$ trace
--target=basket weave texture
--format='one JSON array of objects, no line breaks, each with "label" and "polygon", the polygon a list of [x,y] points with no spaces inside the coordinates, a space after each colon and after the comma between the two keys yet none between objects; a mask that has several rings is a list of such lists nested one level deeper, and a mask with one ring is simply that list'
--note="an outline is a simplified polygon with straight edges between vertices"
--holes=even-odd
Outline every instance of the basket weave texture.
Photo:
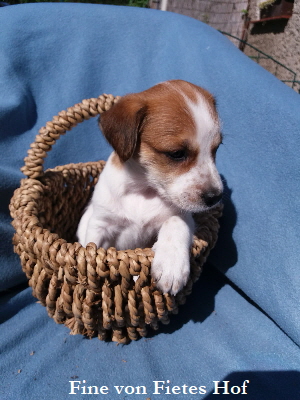
[{"label": "basket weave texture", "polygon": [[102,340],[111,340],[123,343],[146,336],[148,325],[157,330],[159,321],[165,324],[169,322],[169,315],[178,313],[178,305],[183,304],[195,281],[199,278],[203,264],[216,241],[219,227],[218,219],[222,212],[222,204],[208,212],[194,216],[197,226],[191,251],[191,273],[187,284],[182,291],[175,296],[161,293],[151,279],[151,264],[154,254],[150,248],[118,251],[114,248],[104,249],[92,244],[83,247],[76,240],[75,236],[77,225],[105,163],[104,161],[64,165],[43,171],[43,162],[48,152],[60,137],[79,123],[108,110],[120,98],[105,94],[95,98],[84,100],[80,103],[61,112],[42,128],[31,145],[22,170],[27,177],[21,180],[20,187],[15,191],[10,204],[10,210],[13,220],[12,224],[16,232],[13,238],[14,250],[20,257],[22,268],[28,279],[34,295],[47,309],[49,315],[58,323],[63,323],[70,328],[72,334],[82,334],[90,337],[97,336]]}]

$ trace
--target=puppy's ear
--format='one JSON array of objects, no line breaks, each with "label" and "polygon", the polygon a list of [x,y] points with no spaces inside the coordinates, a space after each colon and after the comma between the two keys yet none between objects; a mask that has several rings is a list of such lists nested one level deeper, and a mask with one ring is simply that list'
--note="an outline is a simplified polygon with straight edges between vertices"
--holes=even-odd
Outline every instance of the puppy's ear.
[{"label": "puppy's ear", "polygon": [[132,94],[123,97],[109,110],[102,113],[99,122],[100,127],[105,137],[114,149],[123,162],[127,161],[134,153],[141,127],[146,115],[147,108],[144,102],[136,95]]}]

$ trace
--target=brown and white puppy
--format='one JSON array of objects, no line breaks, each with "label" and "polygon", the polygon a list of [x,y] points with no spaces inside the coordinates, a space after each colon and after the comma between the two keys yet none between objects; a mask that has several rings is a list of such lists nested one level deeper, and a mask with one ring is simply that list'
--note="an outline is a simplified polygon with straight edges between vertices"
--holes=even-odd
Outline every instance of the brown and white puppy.
[{"label": "brown and white puppy", "polygon": [[115,150],[109,158],[96,186],[91,200],[80,222],[77,233],[79,242],[85,247],[90,241],[103,248],[115,247],[120,250],[135,248],[152,247],[155,253],[151,269],[152,276],[158,287],[165,293],[176,294],[187,282],[190,271],[189,259],[194,229],[193,213],[205,211],[214,206],[221,200],[223,188],[222,182],[215,165],[216,152],[222,140],[219,120],[213,96],[205,90],[193,84],[179,80],[172,80],[157,85],[140,93],[127,95],[109,110],[101,115],[101,128],[105,137]]}]

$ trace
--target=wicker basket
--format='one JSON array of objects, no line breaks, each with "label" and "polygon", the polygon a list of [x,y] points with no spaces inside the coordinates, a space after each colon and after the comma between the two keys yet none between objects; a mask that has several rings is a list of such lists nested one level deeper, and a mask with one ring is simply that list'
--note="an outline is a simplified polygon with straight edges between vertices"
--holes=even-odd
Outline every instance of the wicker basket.
[{"label": "wicker basket", "polygon": [[21,180],[20,188],[15,191],[10,204],[10,210],[16,232],[13,239],[14,250],[20,257],[23,270],[26,274],[34,295],[47,309],[49,315],[58,323],[63,323],[70,328],[72,334],[82,334],[91,337],[97,335],[100,340],[112,340],[122,343],[147,335],[147,325],[157,330],[159,321],[169,323],[169,314],[178,312],[178,305],[184,303],[186,297],[191,291],[192,285],[199,277],[203,264],[216,241],[219,227],[218,220],[222,211],[221,205],[207,212],[195,216],[197,227],[191,253],[191,272],[189,280],[184,289],[175,296],[161,293],[155,286],[151,279],[150,269],[153,253],[151,249],[140,249],[121,251],[111,248],[104,250],[91,243],[85,248],[75,241],[75,232],[82,212],[90,197],[99,175],[105,165],[104,161],[66,165],[43,171],[43,161],[47,153],[59,137],[78,124],[109,109],[120,98],[110,95],[102,95],[97,98],[88,99],[58,114],[40,130],[25,159],[25,166],[21,169],[27,178]]}]

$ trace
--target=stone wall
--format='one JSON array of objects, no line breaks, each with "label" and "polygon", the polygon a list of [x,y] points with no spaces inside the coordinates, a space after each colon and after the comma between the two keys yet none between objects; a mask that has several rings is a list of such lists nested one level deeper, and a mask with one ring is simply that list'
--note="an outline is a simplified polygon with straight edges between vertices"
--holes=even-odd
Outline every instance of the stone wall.
[{"label": "stone wall", "polygon": [[[274,21],[256,24],[250,24],[249,31],[247,42],[251,44],[280,62],[298,74],[296,79],[300,81],[300,0],[295,0],[292,17],[288,20]],[[293,80],[293,75],[285,69],[279,66],[270,60],[261,59],[260,64],[265,68],[282,80]],[[256,0],[251,0],[249,14],[251,20],[257,20],[258,16],[258,8]],[[255,52],[246,45],[245,53],[250,56],[255,56]],[[300,85],[295,83],[294,88],[296,91],[300,91]],[[291,87],[292,83],[286,83]]]},{"label": "stone wall", "polygon": [[[208,24],[218,30],[226,32],[241,39],[245,39],[252,45],[281,63],[296,73],[296,80],[300,81],[300,0],[294,0],[293,16],[288,20],[282,20],[259,23],[251,23],[247,27],[246,20],[254,21],[259,19],[259,9],[258,5],[263,0],[168,0],[168,4],[167,11],[178,13],[194,18]],[[284,68],[267,58],[262,57],[258,60],[261,65],[275,75],[281,80],[294,80],[295,76]],[[242,47],[239,41],[230,39],[237,47],[242,48],[245,53],[256,60],[258,53],[248,46]],[[150,6],[154,8],[160,8],[160,0],[149,0]],[[293,85],[293,89],[300,92],[300,84],[297,83]],[[290,87],[292,83],[287,82]]]}]

